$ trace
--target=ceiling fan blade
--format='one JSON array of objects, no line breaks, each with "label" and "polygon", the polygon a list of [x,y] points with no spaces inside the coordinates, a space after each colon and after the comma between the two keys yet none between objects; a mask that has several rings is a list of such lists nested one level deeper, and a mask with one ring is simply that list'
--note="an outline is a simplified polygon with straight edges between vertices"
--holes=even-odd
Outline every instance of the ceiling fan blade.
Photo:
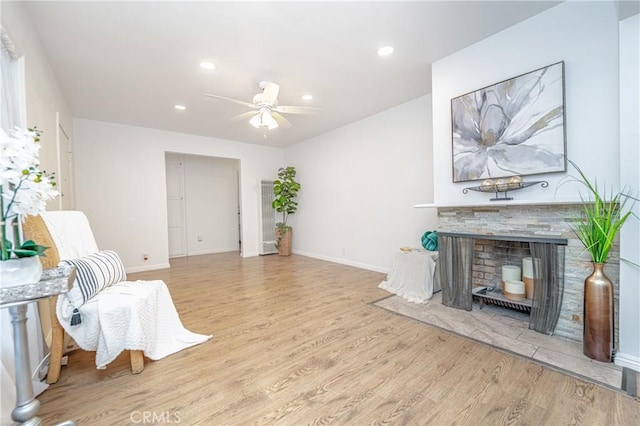
[{"label": "ceiling fan blade", "polygon": [[314,114],[322,110],[320,108],[301,106],[278,106],[272,110],[282,113],[299,114]]},{"label": "ceiling fan blade", "polygon": [[249,111],[238,115],[231,118],[230,121],[239,121],[250,118],[251,117],[255,115],[259,114],[259,111]]},{"label": "ceiling fan blade", "polygon": [[272,110],[271,115],[273,117],[280,127],[285,128],[289,128],[291,127],[291,123],[285,118],[277,112],[273,111]]},{"label": "ceiling fan blade", "polygon": [[252,108],[257,108],[254,104],[235,99],[222,96],[209,94],[205,94],[205,96],[213,98],[225,100],[229,101],[245,106]]},{"label": "ceiling fan blade", "polygon": [[269,82],[262,82],[262,85],[264,85],[263,92],[263,96],[265,100],[269,102],[269,104],[274,105],[277,99],[279,91],[279,85],[275,83]]}]

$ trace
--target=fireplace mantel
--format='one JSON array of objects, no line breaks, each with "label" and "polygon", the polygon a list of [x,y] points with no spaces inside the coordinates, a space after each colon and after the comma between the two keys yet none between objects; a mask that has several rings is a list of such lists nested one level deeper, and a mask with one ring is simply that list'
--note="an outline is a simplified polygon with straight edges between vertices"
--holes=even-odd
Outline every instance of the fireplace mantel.
[{"label": "fireplace mantel", "polygon": [[418,204],[414,205],[414,208],[462,208],[485,207],[521,206],[536,205],[571,205],[584,204],[584,201],[579,199],[546,199],[544,200],[518,200],[496,201],[469,201],[468,203],[457,201],[453,202],[433,203]]},{"label": "fireplace mantel", "polygon": [[489,240],[504,241],[527,242],[541,243],[563,245],[567,245],[569,240],[562,238],[553,238],[529,236],[505,235],[481,234],[460,233],[454,232],[439,232],[439,235],[462,238],[478,239]]}]

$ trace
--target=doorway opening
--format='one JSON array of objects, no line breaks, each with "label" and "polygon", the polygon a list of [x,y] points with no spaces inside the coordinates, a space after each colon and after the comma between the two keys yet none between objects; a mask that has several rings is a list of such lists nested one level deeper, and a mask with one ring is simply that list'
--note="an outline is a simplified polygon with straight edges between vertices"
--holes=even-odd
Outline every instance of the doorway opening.
[{"label": "doorway opening", "polygon": [[166,152],[165,156],[169,253],[171,258],[241,250],[241,236],[240,187],[239,183],[240,161],[235,159]]}]

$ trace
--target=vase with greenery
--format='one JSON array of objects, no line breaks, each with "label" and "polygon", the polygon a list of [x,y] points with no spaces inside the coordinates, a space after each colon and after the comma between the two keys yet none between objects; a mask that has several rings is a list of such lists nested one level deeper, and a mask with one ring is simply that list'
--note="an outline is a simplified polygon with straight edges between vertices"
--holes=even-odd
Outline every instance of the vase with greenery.
[{"label": "vase with greenery", "polygon": [[278,212],[282,214],[282,221],[276,223],[276,247],[280,255],[287,256],[291,254],[291,249],[292,227],[286,224],[290,214],[294,214],[297,210],[298,204],[296,200],[301,185],[295,179],[296,175],[296,171],[295,167],[289,166],[278,169],[278,179],[274,181],[274,199],[271,206]]},{"label": "vase with greenery", "polygon": [[47,200],[55,198],[58,194],[53,176],[39,169],[40,131],[36,128],[24,130],[16,129],[8,135],[0,129],[0,286],[7,287],[39,281],[42,268],[38,257],[43,255],[46,247],[40,246],[30,240],[22,242],[21,224],[27,215],[36,215],[45,210]]},{"label": "vase with greenery", "polygon": [[576,164],[570,161],[573,167],[577,170],[579,177],[574,179],[587,188],[588,197],[580,196],[583,202],[582,215],[572,226],[573,230],[582,243],[589,254],[593,267],[593,273],[585,279],[584,302],[583,353],[590,358],[604,362],[612,362],[614,347],[614,309],[613,282],[604,274],[604,266],[608,259],[609,253],[622,226],[632,213],[627,207],[628,200],[633,200],[627,188],[619,192],[609,191],[601,191],[596,180],[592,182]]}]

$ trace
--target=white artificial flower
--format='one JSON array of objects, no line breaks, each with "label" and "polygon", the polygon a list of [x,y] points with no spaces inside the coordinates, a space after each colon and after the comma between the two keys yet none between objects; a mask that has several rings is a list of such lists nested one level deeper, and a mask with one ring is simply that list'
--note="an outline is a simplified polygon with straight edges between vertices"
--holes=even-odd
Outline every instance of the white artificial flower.
[{"label": "white artificial flower", "polygon": [[[46,202],[58,195],[53,178],[39,169],[39,157],[40,145],[38,141],[39,132],[17,128],[8,135],[0,129],[0,197],[2,209],[0,209],[1,221],[6,226],[0,226],[3,241],[14,239],[7,233],[7,228],[14,219],[18,218],[22,222],[29,215],[37,215],[45,210]],[[9,255],[8,248],[2,245],[2,260],[6,260]]]},{"label": "white artificial flower", "polygon": [[33,167],[39,167],[39,155],[40,145],[36,140],[37,134],[33,132],[16,129],[8,136],[0,129],[0,174],[5,175],[8,173],[17,173],[21,174],[23,170]]}]

